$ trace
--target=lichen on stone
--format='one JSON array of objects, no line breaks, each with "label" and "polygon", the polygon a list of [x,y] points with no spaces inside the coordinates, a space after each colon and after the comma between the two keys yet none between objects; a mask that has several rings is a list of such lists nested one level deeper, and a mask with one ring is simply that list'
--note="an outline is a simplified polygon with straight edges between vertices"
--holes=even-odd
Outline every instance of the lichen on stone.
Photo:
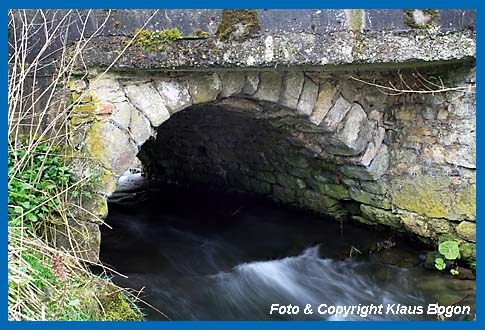
[{"label": "lichen on stone", "polygon": [[[413,29],[428,29],[434,27],[434,22],[439,16],[439,10],[428,9],[418,10],[406,9],[404,12],[406,16],[404,23],[408,26]],[[420,21],[417,19],[417,15],[421,15],[421,18],[425,21]]]},{"label": "lichen on stone", "polygon": [[246,9],[242,10],[223,10],[221,21],[216,32],[217,37],[222,40],[230,40],[243,41],[260,32],[261,28],[257,10],[253,9]]}]

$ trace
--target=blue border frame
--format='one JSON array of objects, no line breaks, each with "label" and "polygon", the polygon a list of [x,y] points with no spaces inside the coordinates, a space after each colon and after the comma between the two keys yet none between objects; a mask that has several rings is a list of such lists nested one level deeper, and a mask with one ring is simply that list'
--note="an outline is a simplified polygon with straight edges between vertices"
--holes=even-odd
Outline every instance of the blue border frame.
[{"label": "blue border frame", "polygon": [[[3,253],[3,280],[0,285],[0,292],[4,292],[1,304],[4,313],[0,321],[0,329],[61,328],[82,329],[87,326],[93,329],[120,327],[128,329],[139,328],[163,328],[186,329],[192,328],[205,329],[244,329],[248,328],[269,329],[277,328],[282,329],[297,329],[324,328],[333,329],[350,328],[381,329],[390,327],[397,328],[415,328],[438,329],[444,326],[457,327],[464,329],[484,328],[482,301],[481,299],[482,283],[480,272],[481,266],[477,266],[477,320],[473,322],[458,321],[453,324],[429,321],[387,321],[375,322],[361,321],[340,323],[336,322],[300,321],[184,321],[162,322],[91,322],[87,324],[83,322],[7,322],[8,303],[7,298],[8,291],[7,234],[7,143],[0,145],[1,150],[0,167],[3,191],[0,195],[0,202],[3,207],[1,232],[0,241],[4,247]],[[369,0],[365,1],[347,0],[320,1],[316,0],[292,1],[278,1],[250,0],[237,2],[224,0],[207,0],[176,2],[170,1],[139,1],[133,2],[114,0],[102,1],[85,0],[78,2],[55,0],[34,1],[30,0],[18,1],[3,0],[0,4],[2,11],[0,18],[0,26],[7,26],[7,10],[11,8],[83,8],[104,9],[108,8],[119,9],[129,8],[138,9],[158,8],[177,9],[194,9],[205,8],[210,9],[229,8],[316,8],[336,9],[340,8],[353,9],[358,8],[387,9],[420,8],[444,8],[477,9],[477,87],[480,91],[480,76],[481,70],[479,58],[482,52],[481,41],[481,14],[480,1],[423,0],[399,1]],[[1,54],[4,65],[2,71],[1,80],[4,87],[1,96],[2,104],[7,105],[8,100],[6,92],[8,83],[7,68],[7,35],[4,31]],[[482,160],[481,153],[482,148],[480,142],[484,140],[484,134],[480,128],[485,118],[478,110],[476,115],[477,127],[477,168],[481,167]],[[4,136],[4,142],[8,140],[7,117],[7,110],[3,110],[0,122],[0,131]],[[481,195],[481,173],[477,170],[477,206],[483,199]],[[477,244],[477,260],[481,258],[481,244]],[[477,90],[477,105],[483,104],[480,94]],[[481,218],[483,208],[477,207],[477,218]],[[477,223],[477,236],[481,236],[480,224]]]}]

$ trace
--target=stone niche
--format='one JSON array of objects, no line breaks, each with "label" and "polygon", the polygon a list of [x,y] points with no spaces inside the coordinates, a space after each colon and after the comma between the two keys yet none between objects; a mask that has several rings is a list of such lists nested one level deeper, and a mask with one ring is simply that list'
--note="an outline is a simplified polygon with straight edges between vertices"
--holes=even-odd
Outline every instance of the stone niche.
[{"label": "stone niche", "polygon": [[[74,107],[70,115],[71,141],[76,151],[80,177],[87,174],[85,168],[100,175],[100,186],[95,190],[96,196],[87,207],[91,214],[79,213],[72,215],[78,222],[97,223],[107,215],[106,198],[116,190],[117,179],[138,155],[151,174],[168,181],[205,186],[210,189],[237,191],[260,195],[340,219],[350,219],[373,226],[381,225],[412,234],[429,243],[451,239],[460,240],[463,258],[470,261],[475,260],[475,144],[475,67],[446,65],[430,69],[369,72],[322,72],[295,70],[161,72],[127,71],[100,73],[92,72],[90,76],[71,81],[70,89]],[[448,86],[464,86],[470,88],[432,93],[398,93],[374,85],[394,86],[399,89],[423,90],[423,81]],[[99,247],[98,226],[90,226],[90,232],[95,239],[86,239],[95,261]]]}]

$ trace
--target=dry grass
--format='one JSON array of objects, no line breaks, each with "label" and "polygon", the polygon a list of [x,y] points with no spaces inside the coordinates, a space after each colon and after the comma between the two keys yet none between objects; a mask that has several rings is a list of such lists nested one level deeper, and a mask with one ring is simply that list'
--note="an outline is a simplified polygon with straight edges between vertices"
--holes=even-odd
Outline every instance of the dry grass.
[{"label": "dry grass", "polygon": [[[95,31],[87,36],[85,32],[93,15],[100,14],[89,10],[11,10],[8,14],[9,19],[8,132],[9,165],[8,176],[9,191],[8,240],[8,319],[13,320],[111,320],[120,319],[139,320],[143,315],[133,302],[139,300],[136,296],[113,285],[106,274],[94,275],[88,268],[88,264],[79,255],[54,247],[47,238],[46,230],[54,221],[67,223],[72,205],[72,191],[80,190],[93,179],[90,175],[75,176],[68,165],[70,157],[68,116],[73,106],[63,93],[73,73],[76,63],[83,63],[82,54],[93,38],[100,34],[110,18],[110,11],[105,11]],[[66,39],[75,28],[80,40],[69,48]],[[78,102],[85,96],[81,95]]]}]

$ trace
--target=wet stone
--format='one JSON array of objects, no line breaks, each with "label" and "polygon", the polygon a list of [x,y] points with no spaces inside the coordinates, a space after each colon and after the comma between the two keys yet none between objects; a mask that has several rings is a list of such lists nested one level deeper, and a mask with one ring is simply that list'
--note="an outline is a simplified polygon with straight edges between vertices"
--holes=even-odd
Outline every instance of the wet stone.
[{"label": "wet stone", "polygon": [[376,255],[377,259],[382,263],[391,265],[396,266],[400,268],[411,268],[417,266],[420,262],[419,258],[416,254],[403,250],[396,248],[390,248],[384,250],[380,252]]}]

